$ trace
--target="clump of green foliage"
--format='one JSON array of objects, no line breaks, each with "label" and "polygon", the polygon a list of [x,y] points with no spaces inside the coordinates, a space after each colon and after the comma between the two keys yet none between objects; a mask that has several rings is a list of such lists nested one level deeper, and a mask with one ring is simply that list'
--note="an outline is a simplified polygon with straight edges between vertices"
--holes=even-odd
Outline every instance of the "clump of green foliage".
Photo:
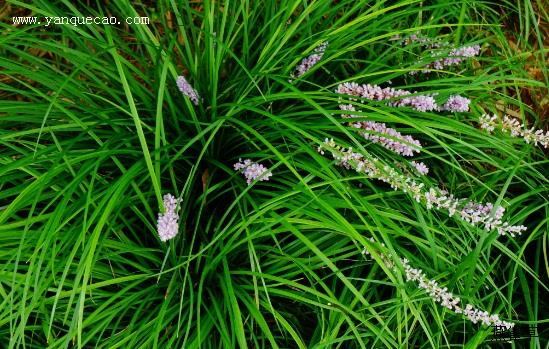
[{"label": "clump of green foliage", "polygon": [[[242,347],[341,348],[478,346],[493,331],[442,307],[412,282],[407,282],[399,257],[405,259],[465,301],[514,323],[533,323],[547,318],[549,160],[545,149],[502,133],[489,133],[479,127],[478,118],[485,113],[515,113],[529,125],[547,130],[547,122],[519,98],[521,88],[543,88],[546,84],[529,78],[522,67],[530,43],[521,43],[523,51],[513,51],[499,25],[501,12],[519,13],[523,29],[537,37],[531,8],[478,1],[367,0],[363,1],[162,1],[147,3],[124,0],[93,4],[46,0],[7,2],[14,16],[81,16],[150,17],[149,25],[13,25],[10,18],[0,25],[0,277],[0,342],[10,348],[177,348]],[[431,168],[424,181],[462,198],[506,206],[505,220],[528,227],[519,237],[503,237],[420,204],[405,192],[340,166],[328,155],[319,154],[316,147],[328,137],[393,167],[405,158],[365,139],[341,115],[336,85],[346,81],[391,86],[432,94],[443,100],[456,93],[471,99],[469,113],[425,112],[373,102],[355,102],[365,119],[384,123],[422,142],[422,151],[415,158]],[[456,45],[480,44],[482,54],[461,64],[427,74],[413,74],[429,56],[419,45],[402,45],[396,38],[418,33]],[[166,192],[181,198],[178,236],[164,243],[159,239],[156,223]],[[241,158],[263,163],[273,173],[269,180],[249,183],[232,167]],[[323,42],[329,42],[320,60],[304,75],[291,79],[297,65]],[[201,97],[197,105],[178,90],[175,79],[182,74]],[[532,55],[539,56],[547,50],[538,47]],[[387,257],[396,263],[394,268],[387,266]]]}]

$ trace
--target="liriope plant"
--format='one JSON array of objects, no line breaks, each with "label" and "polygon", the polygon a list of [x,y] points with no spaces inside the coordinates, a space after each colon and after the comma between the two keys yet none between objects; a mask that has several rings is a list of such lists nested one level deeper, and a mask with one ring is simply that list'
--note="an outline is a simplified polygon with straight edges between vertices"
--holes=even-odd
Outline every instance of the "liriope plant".
[{"label": "liriope plant", "polygon": [[473,347],[488,339],[492,325],[514,326],[544,318],[540,260],[546,226],[547,162],[541,149],[489,134],[478,127],[478,116],[502,103],[528,108],[510,95],[516,87],[536,83],[517,75],[521,54],[514,55],[502,33],[494,8],[485,2],[362,1],[192,2],[175,0],[144,3],[123,0],[94,6],[39,0],[30,5],[12,1],[10,8],[39,16],[150,16],[150,25],[39,27],[2,24],[0,126],[0,215],[1,273],[0,342],[8,347],[276,348]]}]

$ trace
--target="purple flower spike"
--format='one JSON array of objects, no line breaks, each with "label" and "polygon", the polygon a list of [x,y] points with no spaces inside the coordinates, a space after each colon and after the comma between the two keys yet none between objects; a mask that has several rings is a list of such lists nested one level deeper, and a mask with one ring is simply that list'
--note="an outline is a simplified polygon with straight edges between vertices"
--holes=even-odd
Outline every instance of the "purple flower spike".
[{"label": "purple flower spike", "polygon": [[421,148],[421,143],[408,135],[403,135],[395,129],[387,127],[384,123],[380,123],[371,121],[360,122],[352,123],[353,127],[361,128],[367,131],[372,131],[370,132],[361,132],[361,135],[366,139],[379,144],[386,148],[404,156],[413,156],[415,152],[419,153]]},{"label": "purple flower spike", "polygon": [[[442,306],[458,314],[462,314],[474,323],[480,323],[487,325],[502,327],[508,330],[514,327],[514,324],[500,319],[499,315],[495,314],[490,314],[477,308],[468,303],[463,309],[461,299],[448,291],[448,288],[440,286],[436,280],[429,279],[423,270],[418,268],[414,268],[409,264],[409,260],[405,258],[398,258],[403,266],[405,273],[405,277],[407,282],[413,281],[418,283],[419,288],[423,289],[433,300]],[[389,269],[396,273],[400,270],[390,255],[378,252],[382,263]],[[365,247],[362,253],[365,257],[371,255]],[[373,237],[368,239],[375,244]],[[385,248],[385,244],[380,244]]]},{"label": "purple flower spike", "polygon": [[291,74],[291,78],[294,79],[300,77],[308,71],[315,65],[320,61],[326,49],[328,42],[324,42],[314,49],[314,53],[306,58],[304,58],[296,68],[294,73]]},{"label": "purple flower spike", "polygon": [[429,172],[429,168],[422,162],[411,161],[410,163],[416,170],[420,175],[425,175]]},{"label": "purple flower spike", "polygon": [[178,76],[176,83],[181,92],[188,97],[194,103],[192,104],[198,105],[199,103],[199,96],[197,92],[187,81],[184,76]]},{"label": "purple flower spike", "polygon": [[408,106],[422,112],[436,110],[438,107],[432,95],[425,95],[409,96],[413,93],[405,90],[395,89],[391,87],[382,88],[377,85],[372,85],[368,84],[364,85],[359,85],[356,83],[352,82],[348,83],[339,84],[335,92],[339,94],[344,94],[358,97],[369,100],[382,101],[384,100],[397,99],[387,104],[395,107],[403,107]]},{"label": "purple flower spike", "polygon": [[164,242],[173,238],[177,235],[179,226],[178,224],[179,216],[177,212],[177,207],[179,202],[174,196],[170,194],[166,194],[163,198],[164,213],[159,213],[158,217],[157,228],[160,240]]},{"label": "purple flower spike", "polygon": [[[403,135],[395,129],[387,127],[386,124],[372,121],[353,121],[352,119],[358,117],[357,115],[342,114],[342,117],[351,119],[349,126],[356,128],[365,130],[370,132],[359,132],[360,135],[374,143],[376,143],[398,154],[405,156],[413,156],[415,152],[420,153],[421,145],[419,141],[408,135]],[[356,111],[352,104],[340,104],[339,106],[341,110],[350,111]]]},{"label": "purple flower spike", "polygon": [[393,168],[387,165],[382,166],[377,158],[367,158],[359,153],[353,152],[352,148],[345,148],[335,143],[333,139],[326,139],[316,150],[323,155],[325,150],[331,152],[338,165],[348,169],[353,169],[357,172],[387,183],[395,190],[399,190],[410,194],[416,202],[425,204],[427,209],[435,208],[445,211],[451,216],[457,215],[461,220],[480,227],[487,231],[495,230],[501,235],[509,235],[513,237],[520,235],[522,231],[526,230],[526,226],[513,226],[502,220],[505,211],[503,207],[494,205],[490,203],[483,204],[465,199],[460,199],[437,187],[426,188],[424,183],[419,183],[409,176],[399,173]]},{"label": "purple flower spike", "polygon": [[243,170],[243,173],[247,180],[247,184],[250,185],[253,181],[257,179],[260,181],[268,181],[270,176],[273,174],[264,166],[260,164],[253,162],[249,159],[244,159],[246,160],[239,159],[239,162],[233,165],[235,170]]},{"label": "purple flower spike", "polygon": [[[465,46],[453,49],[449,52],[447,57],[442,58],[438,59],[431,63],[424,65],[421,72],[428,74],[431,69],[441,70],[449,66],[456,65],[460,63],[466,59],[476,56],[480,53],[480,45],[473,45],[471,46]],[[435,58],[442,55],[442,53],[432,53],[431,57]],[[413,75],[418,73],[418,71],[413,71],[409,74]]]},{"label": "purple flower spike", "polygon": [[500,126],[498,123],[496,114],[490,116],[485,114],[480,117],[479,121],[482,128],[486,130],[490,133],[494,131],[496,127],[505,133],[509,132],[512,137],[522,137],[527,144],[533,143],[535,145],[541,144],[545,148],[549,148],[549,131],[544,132],[544,130],[532,128],[528,129],[525,124],[521,124],[517,119],[508,116],[504,116]]},{"label": "purple flower spike", "polygon": [[469,110],[469,105],[471,101],[467,98],[457,95],[453,95],[448,98],[448,99],[446,103],[440,108],[441,111],[462,112],[468,112]]}]

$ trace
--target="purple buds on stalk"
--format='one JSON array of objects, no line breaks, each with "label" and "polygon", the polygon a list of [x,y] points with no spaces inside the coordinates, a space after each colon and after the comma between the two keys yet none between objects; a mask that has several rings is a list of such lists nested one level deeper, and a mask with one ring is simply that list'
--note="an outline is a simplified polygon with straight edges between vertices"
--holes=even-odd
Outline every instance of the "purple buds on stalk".
[{"label": "purple buds on stalk", "polygon": [[198,105],[199,103],[199,96],[197,92],[187,81],[184,76],[178,76],[176,82],[177,85],[180,91],[190,99],[193,103],[193,104]]},{"label": "purple buds on stalk", "polygon": [[294,79],[299,77],[303,75],[308,71],[321,60],[322,56],[323,56],[329,42],[323,42],[318,46],[314,49],[313,54],[303,59],[291,75],[290,83]]},{"label": "purple buds on stalk", "polygon": [[181,200],[177,200],[174,196],[170,194],[163,195],[163,200],[164,212],[158,214],[157,228],[160,240],[164,242],[173,238],[178,234],[179,224],[178,225],[179,216],[177,212],[178,206]]},{"label": "purple buds on stalk", "polygon": [[273,174],[264,166],[260,164],[253,162],[249,159],[244,159],[246,160],[239,159],[239,162],[233,165],[235,170],[243,170],[242,172],[246,179],[249,186],[254,180],[264,181],[268,181],[270,176]]}]

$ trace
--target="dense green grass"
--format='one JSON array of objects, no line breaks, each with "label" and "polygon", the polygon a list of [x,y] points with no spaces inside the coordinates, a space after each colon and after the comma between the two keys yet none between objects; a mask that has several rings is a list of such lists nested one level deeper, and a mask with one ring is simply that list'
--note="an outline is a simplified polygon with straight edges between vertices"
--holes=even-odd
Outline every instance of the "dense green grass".
[{"label": "dense green grass", "polygon": [[[541,40],[531,2],[498,5],[479,1],[234,1],[193,3],[177,0],[140,5],[124,0],[89,7],[67,1],[32,0],[31,4],[10,0],[11,11],[34,16],[150,16],[151,25],[111,26],[71,26],[11,25],[11,17],[0,24],[0,94],[0,344],[10,348],[142,348],[279,347],[284,348],[477,347],[492,331],[442,308],[414,284],[384,265],[379,254],[405,258],[464,300],[514,323],[548,323],[548,296],[549,165],[547,150],[501,133],[490,135],[478,128],[478,116],[504,106],[518,112],[528,124],[547,130],[549,124],[520,99],[521,88],[547,88],[547,66],[540,63],[546,82],[535,81],[526,74],[523,64],[529,53],[542,57],[548,51],[524,40],[521,52],[513,51],[500,27],[501,9],[511,17],[518,13],[524,33]],[[445,96],[458,93],[472,100],[470,113],[425,113],[373,103],[359,103],[367,119],[384,122],[420,140],[424,147],[418,157],[432,168],[424,183],[441,186],[459,197],[505,205],[505,220],[529,227],[519,238],[501,237],[420,204],[383,183],[338,167],[330,157],[318,154],[315,147],[327,137],[390,164],[405,159],[363,139],[340,118],[335,88],[342,80],[387,85],[390,79],[392,86]],[[419,46],[402,46],[391,38],[419,32],[457,44],[479,43],[482,56],[445,71],[411,77],[408,72],[418,67]],[[156,221],[164,193],[174,193],[183,199],[178,237],[164,244],[157,238]],[[231,166],[243,157],[268,165],[273,174],[271,180],[250,185]],[[324,40],[330,42],[323,59],[308,73],[291,84],[288,79],[295,66]],[[203,99],[197,108],[176,88],[175,77],[184,74]],[[531,347],[546,346],[547,334],[529,342]],[[364,258],[365,247],[375,258]]]}]

